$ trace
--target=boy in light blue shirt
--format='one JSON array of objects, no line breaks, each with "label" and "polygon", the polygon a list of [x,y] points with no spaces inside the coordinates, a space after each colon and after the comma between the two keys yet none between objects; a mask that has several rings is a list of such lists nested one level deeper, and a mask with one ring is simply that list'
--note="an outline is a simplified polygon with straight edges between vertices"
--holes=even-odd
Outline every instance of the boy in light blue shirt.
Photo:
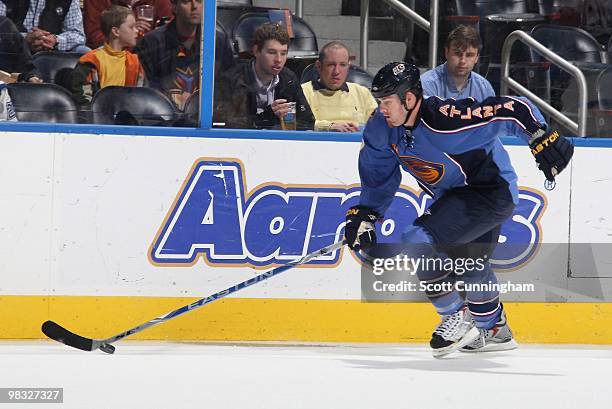
[{"label": "boy in light blue shirt", "polygon": [[451,31],[446,41],[444,50],[446,62],[423,74],[421,78],[424,96],[437,96],[443,99],[453,98],[458,100],[470,97],[480,101],[496,94],[489,81],[477,73],[472,71],[479,58],[480,39],[476,30],[470,26],[461,25]]}]

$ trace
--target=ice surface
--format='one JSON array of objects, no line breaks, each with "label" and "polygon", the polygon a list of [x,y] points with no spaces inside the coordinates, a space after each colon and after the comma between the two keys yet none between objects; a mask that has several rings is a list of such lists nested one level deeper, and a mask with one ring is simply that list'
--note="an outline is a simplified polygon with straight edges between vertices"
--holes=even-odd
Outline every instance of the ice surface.
[{"label": "ice surface", "polygon": [[64,387],[64,405],[19,404],[0,404],[0,407],[30,408],[140,408],[291,409],[379,408],[488,409],[566,408],[581,409],[612,408],[612,347],[522,345],[519,350],[478,355],[457,353],[441,360],[433,359],[428,349],[421,345],[383,345],[379,344],[331,345],[170,343],[117,342],[115,355],[75,350],[54,342],[0,342],[0,387]]}]

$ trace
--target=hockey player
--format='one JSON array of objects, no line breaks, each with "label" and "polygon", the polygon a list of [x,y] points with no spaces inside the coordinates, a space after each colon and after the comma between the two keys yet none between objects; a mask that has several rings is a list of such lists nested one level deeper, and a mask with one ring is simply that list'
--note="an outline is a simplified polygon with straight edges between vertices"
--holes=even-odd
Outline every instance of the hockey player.
[{"label": "hockey player", "polygon": [[[542,115],[529,101],[514,97],[491,97],[479,102],[471,98],[460,100],[423,97],[418,68],[409,63],[395,62],[386,65],[375,75],[371,91],[380,104],[365,126],[359,160],[361,187],[360,204],[347,211],[345,235],[348,245],[353,250],[364,249],[376,243],[374,222],[381,219],[393,199],[401,180],[400,167],[410,173],[433,200],[427,211],[403,230],[401,238],[410,257],[466,257],[487,260],[498,242],[501,224],[511,216],[518,201],[517,177],[499,137],[506,135],[518,135],[528,143],[541,171],[550,181],[566,167],[573,154],[573,145],[555,131],[548,129]],[[426,293],[441,317],[441,322],[433,332],[430,345],[436,358],[460,349],[467,351],[487,351],[512,349],[516,346],[495,286],[489,291],[466,291],[465,301],[454,286],[456,275],[422,268],[415,271],[421,283],[448,283]],[[465,285],[472,283],[497,284],[495,275],[486,260],[482,269],[475,268],[460,276]]]}]

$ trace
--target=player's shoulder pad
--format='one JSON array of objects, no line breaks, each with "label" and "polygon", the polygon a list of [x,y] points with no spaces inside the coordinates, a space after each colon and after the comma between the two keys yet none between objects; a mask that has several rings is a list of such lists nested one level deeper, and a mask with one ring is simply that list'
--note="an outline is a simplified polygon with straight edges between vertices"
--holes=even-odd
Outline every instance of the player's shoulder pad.
[{"label": "player's shoulder pad", "polygon": [[363,133],[363,140],[365,144],[376,149],[384,149],[388,146],[389,135],[391,131],[387,123],[383,114],[377,109],[373,111],[367,123]]}]

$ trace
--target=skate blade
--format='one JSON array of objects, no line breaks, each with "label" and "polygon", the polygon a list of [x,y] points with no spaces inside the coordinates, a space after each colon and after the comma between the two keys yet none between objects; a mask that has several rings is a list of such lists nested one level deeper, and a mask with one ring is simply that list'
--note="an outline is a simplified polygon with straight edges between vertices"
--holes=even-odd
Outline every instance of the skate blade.
[{"label": "skate blade", "polygon": [[460,349],[460,352],[469,353],[493,352],[497,351],[501,351],[512,350],[518,348],[518,343],[513,339],[509,341],[502,343],[490,343],[481,348],[475,349],[463,349],[465,348]]},{"label": "skate blade", "polygon": [[472,327],[460,341],[456,343],[440,349],[432,350],[432,354],[434,358],[441,358],[454,352],[467,345],[475,340],[480,336],[480,332],[476,327]]}]

